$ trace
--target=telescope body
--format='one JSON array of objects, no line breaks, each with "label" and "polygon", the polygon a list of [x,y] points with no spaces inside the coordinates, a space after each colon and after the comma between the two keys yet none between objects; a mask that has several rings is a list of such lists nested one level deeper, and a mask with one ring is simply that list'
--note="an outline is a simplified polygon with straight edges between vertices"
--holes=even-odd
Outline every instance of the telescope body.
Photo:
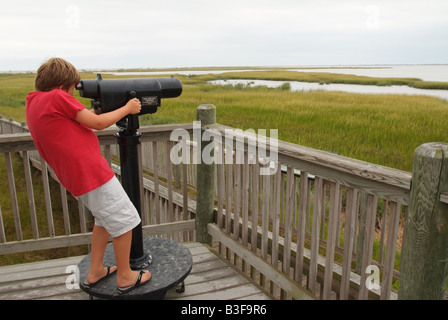
[{"label": "telescope body", "polygon": [[150,114],[155,113],[161,104],[161,100],[165,98],[174,98],[180,96],[182,92],[182,84],[180,80],[174,77],[160,78],[136,78],[114,79],[103,79],[99,73],[96,79],[82,80],[76,87],[79,91],[81,97],[92,99],[92,107],[102,113],[106,113],[117,109],[125,105],[131,98],[138,98],[142,105],[141,112],[137,115]]}]

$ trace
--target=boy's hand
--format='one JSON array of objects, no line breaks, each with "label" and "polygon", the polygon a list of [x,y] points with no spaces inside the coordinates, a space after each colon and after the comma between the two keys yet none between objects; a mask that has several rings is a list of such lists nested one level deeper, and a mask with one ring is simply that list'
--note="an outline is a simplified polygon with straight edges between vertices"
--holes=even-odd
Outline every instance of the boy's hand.
[{"label": "boy's hand", "polygon": [[141,110],[141,103],[139,99],[135,98],[130,100],[129,100],[127,104],[126,105],[127,109],[129,112],[129,114],[138,114]]},{"label": "boy's hand", "polygon": [[93,129],[100,130],[104,129],[112,125],[121,119],[129,114],[138,114],[141,110],[141,105],[140,101],[136,98],[129,100],[126,105],[120,108],[110,112],[105,113],[97,114],[86,109],[81,110],[77,113],[76,120],[77,122],[86,126]]},{"label": "boy's hand", "polygon": [[92,108],[92,109],[89,110],[94,114],[98,115],[101,114],[101,111],[97,109]]}]

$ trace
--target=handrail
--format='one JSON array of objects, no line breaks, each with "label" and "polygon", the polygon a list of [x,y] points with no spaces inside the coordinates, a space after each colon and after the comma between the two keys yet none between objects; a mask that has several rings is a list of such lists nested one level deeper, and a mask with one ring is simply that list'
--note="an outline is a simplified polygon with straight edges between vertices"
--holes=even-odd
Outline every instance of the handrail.
[{"label": "handrail", "polygon": [[[33,140],[30,133],[26,132],[24,133],[12,133],[0,134],[0,152],[18,152],[23,151],[36,150]],[[141,134],[141,142],[156,141],[168,140],[172,131],[176,129],[184,129],[191,132],[193,128],[193,124],[186,123],[188,124],[162,125],[157,125],[141,127],[139,131]],[[95,131],[96,135],[97,135],[101,145],[112,144],[116,144],[117,142],[114,134],[119,129],[111,127],[100,131]]]},{"label": "handrail", "polygon": [[[368,192],[387,199],[408,205],[412,173],[408,172],[370,163],[363,161],[320,150],[298,145],[280,140],[275,140],[278,150],[279,161],[292,167],[299,168],[309,173],[325,177],[328,181],[339,182],[347,186],[368,191]],[[219,131],[223,137],[226,131],[233,128],[219,124],[205,125],[204,129],[214,129]],[[236,139],[243,141],[251,133],[234,131],[233,134]],[[270,149],[271,139],[264,139],[267,148]],[[257,138],[257,147],[262,146]],[[244,147],[247,151],[247,142]]]}]

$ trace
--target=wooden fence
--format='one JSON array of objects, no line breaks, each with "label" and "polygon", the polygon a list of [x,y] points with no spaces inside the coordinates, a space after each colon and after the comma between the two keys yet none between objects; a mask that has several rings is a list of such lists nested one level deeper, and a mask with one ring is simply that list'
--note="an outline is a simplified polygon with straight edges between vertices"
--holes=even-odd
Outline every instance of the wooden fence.
[{"label": "wooden fence", "polygon": [[[92,217],[81,201],[70,195],[61,184],[50,193],[52,181],[59,182],[52,170],[40,157],[25,124],[19,124],[10,119],[1,118],[0,152],[4,153],[6,171],[9,183],[10,203],[0,204],[0,254],[14,253],[86,244],[90,243],[92,224]],[[194,239],[194,220],[191,220],[195,213],[195,202],[187,193],[194,191],[194,186],[187,183],[190,179],[194,182],[194,172],[187,165],[173,166],[168,165],[170,147],[169,136],[173,128],[184,128],[191,131],[190,124],[184,125],[150,127],[139,130],[142,134],[139,153],[146,157],[150,154],[151,159],[144,162],[147,167],[141,167],[141,200],[143,232],[145,236],[158,235],[186,241]],[[110,128],[97,133],[104,154],[117,176],[120,176],[120,167],[114,159],[118,159],[117,141],[114,135],[116,128]],[[34,180],[32,167],[42,171],[41,178],[44,199],[37,199],[34,194],[38,182]],[[23,170],[25,185],[17,185],[14,172]],[[22,189],[28,199],[19,207],[18,188]],[[2,214],[6,207],[13,217],[7,226]],[[20,155],[19,162],[24,163],[18,168],[14,168],[16,154]],[[54,212],[53,205],[60,202],[61,212]],[[47,226],[45,230],[39,230],[38,221]],[[22,227],[23,221],[29,226],[25,231]],[[57,228],[58,221],[61,226]]]},{"label": "wooden fence", "polygon": [[[302,299],[310,296],[323,299],[396,299],[402,259],[400,254],[410,242],[403,242],[409,210],[412,173],[405,172],[281,141],[267,139],[241,131],[214,123],[212,115],[206,122],[203,117],[199,133],[195,131],[194,124],[154,126],[141,128],[142,190],[142,215],[144,236],[161,235],[184,241],[203,239],[216,247],[219,254],[277,297],[284,299]],[[45,163],[29,156],[35,147],[29,134],[23,133],[9,120],[3,118],[0,139],[0,152],[4,153],[10,188],[13,221],[7,226],[0,209],[0,254],[19,252],[89,243],[90,238],[85,209],[78,202],[78,215],[79,231],[73,232],[70,227],[71,220],[66,192],[61,185],[62,219],[65,227],[63,234],[55,234],[50,194],[44,191],[45,209],[38,214],[35,208],[31,176],[30,163],[43,171],[42,182],[45,190],[49,190],[48,173],[52,171]],[[22,155],[29,207],[29,215],[23,214],[28,208],[19,208],[15,183],[12,156],[19,151]],[[106,157],[118,175],[119,169],[113,160],[112,151],[116,144],[115,129],[108,129],[97,133]],[[202,138],[201,149],[197,146],[199,141],[171,140],[171,134],[177,128],[186,136]],[[172,165],[171,152],[174,146],[181,147],[184,162],[177,166]],[[49,232],[42,236],[36,222],[40,213],[47,216]],[[209,155],[214,150],[215,163],[207,164],[195,161],[198,155],[204,155],[204,147]],[[21,222],[25,217],[31,221],[32,235],[27,238],[22,235]],[[443,189],[437,200],[446,210],[447,196]],[[214,112],[214,108],[205,108],[204,113]],[[276,153],[275,161],[266,155]],[[265,173],[269,170],[271,174],[260,175],[261,169]],[[233,138],[225,140],[230,131]]]}]

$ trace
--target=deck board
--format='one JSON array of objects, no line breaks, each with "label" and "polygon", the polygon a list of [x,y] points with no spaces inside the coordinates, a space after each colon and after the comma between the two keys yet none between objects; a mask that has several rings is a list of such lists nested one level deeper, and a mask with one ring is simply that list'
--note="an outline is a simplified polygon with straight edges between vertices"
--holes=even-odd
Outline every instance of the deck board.
[{"label": "deck board", "polygon": [[[168,291],[165,300],[177,299],[184,300],[218,300],[251,299],[262,300],[271,299],[270,295],[264,292],[245,277],[214,254],[206,247],[199,243],[187,243],[183,244],[190,250],[193,258],[193,266],[190,274],[185,280],[185,293],[178,293],[173,289]],[[90,297],[81,290],[76,288],[68,288],[66,284],[67,279],[74,276],[70,273],[70,266],[76,266],[84,256],[75,257],[16,265],[0,267],[0,300],[86,300]]]}]

